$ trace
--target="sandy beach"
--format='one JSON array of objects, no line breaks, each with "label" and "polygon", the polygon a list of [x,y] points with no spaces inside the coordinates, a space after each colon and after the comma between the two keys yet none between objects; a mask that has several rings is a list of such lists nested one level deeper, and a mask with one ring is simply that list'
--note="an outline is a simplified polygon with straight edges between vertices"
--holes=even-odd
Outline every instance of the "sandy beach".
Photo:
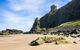
[{"label": "sandy beach", "polygon": [[[8,37],[0,37],[0,50],[80,50],[80,44],[73,44],[59,45],[55,45],[52,43],[47,43],[37,46],[29,46],[29,43],[35,39],[40,36],[43,36],[41,35],[31,34],[23,35],[25,34],[21,34],[17,35],[10,35],[10,37],[6,36]],[[79,38],[75,38],[78,39],[79,41]],[[74,40],[75,40],[75,39],[74,38]],[[77,41],[77,40],[76,39],[76,41]]]}]

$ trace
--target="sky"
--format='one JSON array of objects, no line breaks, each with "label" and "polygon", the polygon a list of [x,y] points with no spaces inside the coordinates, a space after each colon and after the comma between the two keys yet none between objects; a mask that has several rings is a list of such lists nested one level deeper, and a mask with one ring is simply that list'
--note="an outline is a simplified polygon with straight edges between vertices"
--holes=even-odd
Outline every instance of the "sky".
[{"label": "sky", "polygon": [[36,17],[40,18],[50,11],[50,6],[54,4],[55,6],[56,4],[57,8],[59,8],[63,6],[72,0],[0,0],[0,32],[1,30],[10,29],[16,29],[25,31],[29,31],[31,28],[33,24]]}]

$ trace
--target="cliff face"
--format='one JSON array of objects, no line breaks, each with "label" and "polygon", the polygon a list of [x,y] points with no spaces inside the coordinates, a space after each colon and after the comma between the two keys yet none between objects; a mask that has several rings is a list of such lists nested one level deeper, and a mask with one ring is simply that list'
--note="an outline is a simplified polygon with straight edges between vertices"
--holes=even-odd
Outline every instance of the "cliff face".
[{"label": "cliff face", "polygon": [[[33,31],[37,29],[38,30],[38,28],[53,28],[67,22],[70,22],[70,21],[76,21],[76,20],[80,20],[80,0],[73,0],[64,6],[59,9],[57,9],[55,5],[53,5],[51,6],[51,11],[45,15],[39,20],[36,19],[33,25],[33,27],[32,27],[31,31]],[[39,21],[40,25],[38,25],[38,21]],[[36,21],[37,21],[37,22]],[[36,24],[37,23],[37,24]]]},{"label": "cliff face", "polygon": [[[41,26],[39,27],[44,28],[50,28],[51,26],[51,28],[59,25],[63,23],[76,20],[80,20],[80,0],[73,0],[66,5],[57,10],[57,9],[54,8],[56,6],[53,6],[53,9],[51,7],[51,11],[40,19]],[[55,10],[55,11],[54,12],[54,10]]]}]

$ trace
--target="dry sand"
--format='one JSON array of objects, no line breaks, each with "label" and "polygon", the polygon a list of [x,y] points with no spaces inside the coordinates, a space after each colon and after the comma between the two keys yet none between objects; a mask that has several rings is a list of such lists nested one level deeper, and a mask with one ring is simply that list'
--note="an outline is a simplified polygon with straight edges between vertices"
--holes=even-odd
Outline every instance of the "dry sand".
[{"label": "dry sand", "polygon": [[[17,35],[9,35],[12,37],[0,37],[0,50],[80,50],[80,44],[74,44],[60,45],[55,45],[52,43],[43,44],[39,46],[29,46],[29,43],[33,40],[37,38],[38,36],[42,36],[40,35],[30,34],[26,35],[21,34]],[[76,37],[76,39],[77,39],[77,38]],[[78,39],[79,39],[79,38],[78,37]],[[74,38],[74,40],[75,40],[75,39]]]}]

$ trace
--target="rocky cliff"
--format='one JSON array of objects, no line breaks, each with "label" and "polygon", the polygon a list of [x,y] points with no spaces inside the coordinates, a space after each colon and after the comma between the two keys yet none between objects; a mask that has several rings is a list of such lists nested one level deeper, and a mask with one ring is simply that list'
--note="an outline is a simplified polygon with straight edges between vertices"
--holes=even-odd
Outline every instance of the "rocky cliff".
[{"label": "rocky cliff", "polygon": [[[73,21],[80,20],[80,0],[73,0],[64,6],[58,9],[56,9],[58,8],[54,5],[51,6],[51,11],[45,15],[41,18],[40,18],[39,22],[40,20],[40,28],[53,28],[67,22]],[[34,25],[37,27],[35,24],[36,23],[35,21],[32,28],[34,29],[35,28]]]},{"label": "rocky cliff", "polygon": [[[80,20],[80,0],[73,0],[66,5],[57,10],[54,9],[55,6],[54,5],[52,10],[51,8],[51,11],[40,19],[41,27],[40,25],[41,28],[46,27],[44,28],[48,28],[52,27],[50,28],[57,26],[66,22],[77,20]],[[55,10],[55,11],[54,12],[54,10]],[[53,12],[52,13],[52,11],[53,11]]]}]

